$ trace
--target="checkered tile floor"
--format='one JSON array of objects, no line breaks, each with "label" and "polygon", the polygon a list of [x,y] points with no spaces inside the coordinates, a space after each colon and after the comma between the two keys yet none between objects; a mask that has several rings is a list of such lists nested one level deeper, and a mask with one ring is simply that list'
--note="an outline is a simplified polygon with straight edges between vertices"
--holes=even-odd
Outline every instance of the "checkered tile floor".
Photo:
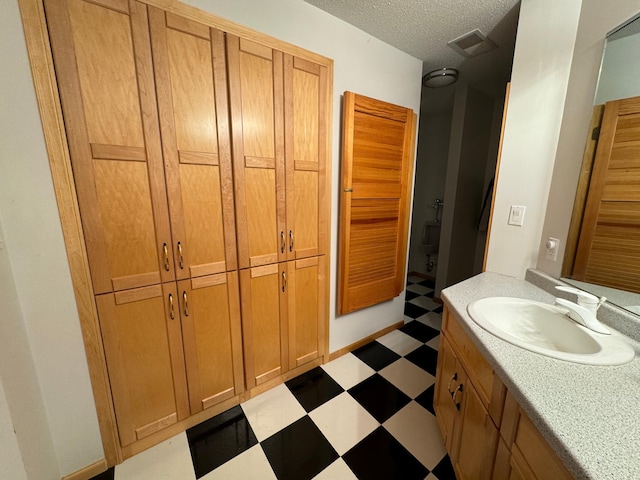
[{"label": "checkered tile floor", "polygon": [[266,392],[150,449],[135,456],[95,479],[126,480],[169,479],[174,480],[216,479],[261,480],[349,479],[456,480],[445,451],[432,406],[442,307],[433,300],[433,284],[420,278],[409,276],[404,326],[352,352]]}]

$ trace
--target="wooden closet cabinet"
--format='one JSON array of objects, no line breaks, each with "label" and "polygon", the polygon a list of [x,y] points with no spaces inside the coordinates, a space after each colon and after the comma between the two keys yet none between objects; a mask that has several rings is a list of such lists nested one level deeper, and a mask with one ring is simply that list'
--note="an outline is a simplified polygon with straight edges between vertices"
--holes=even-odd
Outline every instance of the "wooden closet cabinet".
[{"label": "wooden closet cabinet", "polygon": [[326,134],[327,72],[325,67],[232,35],[227,35],[227,42],[234,170],[239,267],[247,268],[325,254],[326,245],[325,230]]},{"label": "wooden closet cabinet", "polygon": [[247,388],[251,388],[320,357],[324,348],[324,333],[321,320],[324,316],[324,256],[303,259],[240,270],[242,300],[243,336],[245,352],[245,371]]}]

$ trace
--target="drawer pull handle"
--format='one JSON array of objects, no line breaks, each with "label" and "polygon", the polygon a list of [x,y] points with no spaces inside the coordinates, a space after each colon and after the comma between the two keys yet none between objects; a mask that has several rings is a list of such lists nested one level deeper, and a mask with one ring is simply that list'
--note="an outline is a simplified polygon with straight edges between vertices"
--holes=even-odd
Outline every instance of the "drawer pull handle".
[{"label": "drawer pull handle", "polygon": [[286,289],[286,275],[284,271],[282,273],[282,292],[284,293]]},{"label": "drawer pull handle", "polygon": [[169,261],[168,248],[166,243],[164,243],[163,246],[163,261],[165,270],[168,271],[170,270],[170,265]]},{"label": "drawer pull handle", "polygon": [[456,401],[456,397],[459,392],[462,393],[463,389],[463,384],[459,384],[455,391],[454,391],[452,395],[452,399],[457,410],[460,411],[461,406],[461,402]]},{"label": "drawer pull handle", "polygon": [[171,320],[175,319],[174,306],[173,300],[173,296],[174,295],[170,294],[168,296],[169,301],[170,313],[169,312]]},{"label": "drawer pull handle", "polygon": [[292,252],[294,247],[294,240],[293,231],[291,230],[290,229],[289,234],[290,242],[289,251]]},{"label": "drawer pull handle", "polygon": [[184,269],[184,267],[183,252],[181,242],[179,242],[178,241],[177,246],[179,257],[179,265],[181,269]]},{"label": "drawer pull handle", "polygon": [[183,291],[183,298],[184,314],[187,318],[189,316],[189,312],[188,305],[187,295],[186,291]]},{"label": "drawer pull handle", "polygon": [[457,381],[457,373],[458,372],[454,373],[449,382],[447,388],[449,394],[453,396],[453,392],[454,393],[451,389],[452,383],[455,381]]},{"label": "drawer pull handle", "polygon": [[281,231],[281,253],[284,253],[285,249],[285,236],[284,231]]}]

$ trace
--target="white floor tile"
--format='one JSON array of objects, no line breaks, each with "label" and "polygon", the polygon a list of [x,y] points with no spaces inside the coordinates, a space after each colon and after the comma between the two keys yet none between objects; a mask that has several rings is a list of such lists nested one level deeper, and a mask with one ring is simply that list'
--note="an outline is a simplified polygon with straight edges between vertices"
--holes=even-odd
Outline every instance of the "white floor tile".
[{"label": "white floor tile", "polygon": [[439,351],[440,339],[440,335],[438,335],[426,343],[426,345],[432,348],[437,351]]},{"label": "white floor tile", "polygon": [[407,279],[411,282],[416,283],[420,282],[424,280],[424,278],[414,275],[409,275]]},{"label": "white floor tile", "polygon": [[413,399],[429,387],[435,383],[435,378],[427,372],[404,358],[401,358],[383,369],[378,373],[383,377],[393,384]]},{"label": "white floor tile", "polygon": [[356,385],[369,377],[375,373],[373,369],[352,354],[348,353],[326,364],[321,366],[340,386],[346,390]]},{"label": "white floor tile", "polygon": [[438,480],[437,478],[434,474],[430,473],[425,479],[426,480]]},{"label": "white floor tile", "polygon": [[247,450],[206,475],[200,480],[278,480],[270,465],[267,458],[259,444]]},{"label": "white floor tile", "polygon": [[441,306],[441,305],[434,301],[432,298],[424,296],[419,296],[409,301],[409,303],[419,306],[428,310],[433,310]]},{"label": "white floor tile", "polygon": [[387,421],[383,425],[401,444],[430,470],[434,469],[446,453],[444,442],[441,436],[436,417],[416,403],[412,401],[405,407]]},{"label": "white floor tile", "polygon": [[395,330],[377,339],[377,341],[398,354],[403,356],[423,345],[421,342],[399,330]]},{"label": "white floor tile", "polygon": [[434,312],[427,312],[426,314],[419,317],[416,320],[426,325],[441,331],[442,321],[442,314]]},{"label": "white floor tile", "polygon": [[314,422],[329,441],[339,455],[342,455],[376,429],[380,425],[349,393],[344,392],[311,412],[309,415]]},{"label": "white floor tile", "polygon": [[115,468],[115,480],[195,480],[195,474],[186,436],[185,431],[175,436],[126,460]]},{"label": "white floor tile", "polygon": [[255,434],[258,441],[262,441],[307,414],[304,409],[285,385],[281,384],[241,404],[243,410]]},{"label": "white floor tile", "polygon": [[405,324],[409,322],[414,320],[413,318],[405,315],[403,315],[403,319]]},{"label": "white floor tile", "polygon": [[419,295],[424,295],[433,291],[434,290],[430,288],[422,285],[417,284],[413,284],[408,286],[407,285],[407,290],[415,293]]},{"label": "white floor tile", "polygon": [[313,480],[357,480],[357,478],[342,459],[343,458],[339,458],[333,463],[314,478]]}]

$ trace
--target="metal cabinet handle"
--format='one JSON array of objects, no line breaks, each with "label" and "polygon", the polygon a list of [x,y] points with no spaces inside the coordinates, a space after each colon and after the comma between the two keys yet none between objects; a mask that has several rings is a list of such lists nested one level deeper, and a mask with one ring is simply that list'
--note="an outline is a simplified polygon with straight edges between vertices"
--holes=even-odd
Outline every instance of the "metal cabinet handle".
[{"label": "metal cabinet handle", "polygon": [[286,275],[284,271],[282,273],[282,292],[284,293],[286,289],[286,284],[287,280],[286,279]]},{"label": "metal cabinet handle", "polygon": [[183,300],[184,314],[185,316],[189,316],[189,312],[188,305],[187,295],[186,291],[183,291]]},{"label": "metal cabinet handle", "polygon": [[166,243],[163,244],[163,245],[164,267],[166,271],[169,271],[170,269],[169,256],[168,251],[168,247]]},{"label": "metal cabinet handle", "polygon": [[452,399],[457,410],[459,411],[461,406],[461,403],[456,401],[456,397],[458,393],[462,393],[463,389],[463,384],[459,384],[455,391],[454,391],[452,395]]},{"label": "metal cabinet handle", "polygon": [[181,242],[178,242],[177,245],[178,252],[179,258],[179,266],[182,270],[184,268],[184,264],[182,247]]},{"label": "metal cabinet handle", "polygon": [[284,231],[281,231],[281,253],[284,253],[285,247],[285,236]]},{"label": "metal cabinet handle", "polygon": [[171,293],[168,295],[170,312],[169,314],[172,320],[175,319],[174,306],[173,299],[173,295]]},{"label": "metal cabinet handle", "polygon": [[289,232],[290,245],[289,246],[289,251],[292,252],[294,247],[294,239],[293,232],[291,229]]},{"label": "metal cabinet handle", "polygon": [[450,380],[448,384],[447,389],[450,395],[453,395],[451,388],[452,383],[457,380],[457,373],[458,372],[454,373]]}]

